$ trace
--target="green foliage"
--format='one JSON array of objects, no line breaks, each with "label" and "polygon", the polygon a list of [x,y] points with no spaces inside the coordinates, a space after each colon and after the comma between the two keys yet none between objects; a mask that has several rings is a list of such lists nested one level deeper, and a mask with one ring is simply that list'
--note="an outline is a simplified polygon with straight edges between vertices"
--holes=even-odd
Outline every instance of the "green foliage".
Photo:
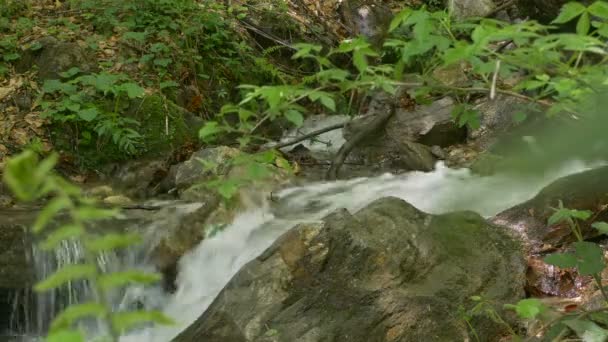
[{"label": "green foliage", "polygon": [[[605,306],[599,310],[567,313],[562,313],[552,310],[537,299],[526,299],[521,301],[516,305],[506,305],[507,308],[514,309],[522,319],[540,319],[550,324],[544,340],[559,340],[572,332],[585,341],[605,341],[608,337],[608,312]],[[604,259],[604,250],[595,243],[584,241],[581,228],[579,222],[588,220],[591,216],[591,212],[565,208],[560,200],[558,208],[554,208],[554,213],[548,220],[549,225],[564,223],[569,226],[578,241],[573,244],[574,253],[556,253],[546,256],[544,262],[562,268],[576,268],[582,276],[591,276],[594,280],[608,305],[608,297],[602,284],[601,274],[606,266]],[[602,233],[606,232],[607,223],[601,222],[595,222],[592,226]]]},{"label": "green foliage", "polygon": [[[80,263],[65,266],[36,285],[35,291],[48,291],[77,279],[87,279],[93,286],[95,302],[82,303],[70,306],[53,320],[47,341],[84,341],[84,334],[75,327],[78,321],[88,317],[94,317],[106,323],[106,333],[109,340],[117,342],[120,334],[144,322],[151,322],[171,325],[171,321],[159,312],[113,312],[110,303],[105,300],[112,289],[132,284],[149,284],[159,280],[159,275],[132,270],[110,273],[104,273],[97,262],[98,255],[103,252],[131,246],[140,241],[138,237],[131,234],[108,233],[100,236],[87,231],[86,224],[91,221],[110,218],[116,215],[118,211],[99,208],[82,194],[79,188],[72,185],[52,172],[58,156],[53,155],[39,163],[36,153],[25,151],[9,160],[4,171],[4,180],[19,200],[29,202],[49,197],[53,198],[46,205],[37,218],[32,229],[34,233],[45,237],[41,243],[44,249],[54,248],[61,240],[75,239],[82,242],[85,250],[85,259]],[[67,212],[70,222],[48,233],[51,220],[61,212]]]},{"label": "green foliage", "polygon": [[80,134],[77,146],[85,146],[109,141],[126,154],[135,154],[140,143],[141,136],[137,130],[138,122],[122,115],[122,111],[129,105],[129,101],[143,96],[145,90],[124,74],[102,73],[78,76],[81,71],[77,68],[73,68],[61,74],[64,80],[46,80],[42,87],[42,99],[41,105],[44,110],[43,117],[49,118],[52,122],[64,125],[72,125]]}]

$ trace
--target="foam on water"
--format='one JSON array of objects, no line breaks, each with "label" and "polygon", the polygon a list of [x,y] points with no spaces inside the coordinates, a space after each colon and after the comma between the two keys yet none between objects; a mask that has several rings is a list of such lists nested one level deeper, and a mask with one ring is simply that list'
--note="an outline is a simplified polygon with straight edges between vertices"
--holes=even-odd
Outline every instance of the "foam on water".
[{"label": "foam on water", "polygon": [[556,168],[545,174],[523,177],[500,175],[484,177],[473,175],[466,169],[452,170],[439,163],[435,171],[426,173],[416,172],[400,175],[384,175],[372,178],[362,178],[345,181],[315,183],[284,190],[277,194],[278,202],[260,204],[259,208],[240,213],[224,231],[211,238],[206,239],[196,248],[182,258],[179,265],[178,290],[165,301],[164,312],[179,324],[171,327],[158,327],[144,330],[122,337],[121,342],[168,342],[200,316],[239,269],[266,249],[283,233],[300,222],[319,220],[337,208],[345,208],[353,212],[382,197],[392,196],[404,199],[423,211],[431,213],[440,213],[457,210],[473,210],[487,217],[533,197],[538,191],[555,179],[592,167],[581,162],[569,162],[560,168]]}]

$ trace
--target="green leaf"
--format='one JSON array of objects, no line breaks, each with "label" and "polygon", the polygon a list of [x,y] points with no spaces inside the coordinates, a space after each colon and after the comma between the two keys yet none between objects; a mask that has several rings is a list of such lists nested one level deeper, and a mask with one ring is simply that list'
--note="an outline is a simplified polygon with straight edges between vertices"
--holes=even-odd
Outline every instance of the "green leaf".
[{"label": "green leaf", "polygon": [[81,70],[77,67],[73,67],[68,70],[64,72],[59,73],[60,76],[64,78],[70,78],[78,74]]},{"label": "green leaf", "polygon": [[548,222],[549,225],[552,225],[572,219],[587,220],[592,214],[590,211],[578,210],[563,208],[559,208],[549,217]]},{"label": "green leaf", "polygon": [[603,250],[597,244],[589,242],[584,241],[574,242],[574,244],[576,251],[576,255],[578,259],[578,263],[577,268],[581,275],[591,275],[596,274],[602,271],[605,267]]},{"label": "green leaf", "polygon": [[100,237],[88,240],[85,241],[86,247],[92,252],[98,253],[117,249],[122,248],[128,247],[141,242],[141,238],[139,234],[133,233],[120,234],[118,233],[107,233]]},{"label": "green leaf", "polygon": [[143,96],[145,92],[145,90],[137,84],[136,83],[128,82],[130,83],[125,83],[120,86],[121,90],[126,92],[128,97],[131,99],[137,98]]},{"label": "green leaf", "polygon": [[608,223],[604,222],[596,222],[592,224],[592,227],[598,230],[600,233],[608,235]]},{"label": "green leaf", "polygon": [[574,254],[556,253],[546,256],[543,260],[548,264],[553,265],[562,268],[569,268],[576,267],[577,263],[577,260]]},{"label": "green leaf", "polygon": [[67,329],[74,324],[77,320],[88,317],[102,317],[106,315],[106,311],[103,305],[99,303],[93,302],[88,303],[76,304],[70,305],[54,319],[51,325],[51,331],[56,331],[60,329]]},{"label": "green leaf", "polygon": [[225,180],[225,181],[220,182],[217,187],[217,190],[220,194],[222,196],[226,199],[231,199],[238,191],[240,186],[238,182],[229,180]]},{"label": "green leaf", "polygon": [[399,12],[392,20],[389,26],[389,32],[393,31],[397,28],[404,22],[407,20],[412,13],[412,9],[410,8],[405,8],[405,9]]},{"label": "green leaf", "polygon": [[83,109],[81,110],[77,113],[79,117],[85,121],[89,122],[93,120],[98,116],[99,112],[97,108],[95,107],[89,107],[91,108]]},{"label": "green leaf", "polygon": [[608,338],[608,331],[602,328],[598,325],[588,320],[580,319],[574,319],[570,320],[564,320],[563,323],[569,327],[585,342],[605,342]]},{"label": "green leaf", "polygon": [[608,19],[608,3],[605,1],[596,1],[587,8],[587,10],[591,15],[604,19]]},{"label": "green leaf", "polygon": [[32,151],[26,150],[8,159],[6,164],[3,175],[4,182],[7,184],[13,193],[19,200],[26,201],[32,201],[38,196],[41,190],[42,183],[47,175],[54,167],[58,159],[58,155],[54,153],[38,164],[38,156]]},{"label": "green leaf", "polygon": [[85,342],[84,336],[81,331],[73,330],[60,330],[62,331],[53,332],[49,334],[45,340],[47,342]]},{"label": "green leaf", "polygon": [[99,277],[98,280],[99,283],[102,288],[107,291],[113,288],[120,287],[133,284],[151,284],[157,282],[162,278],[159,274],[153,273],[148,273],[135,270],[130,270],[132,271],[127,271],[105,274]]},{"label": "green leaf", "polygon": [[291,109],[286,111],[284,115],[286,119],[293,123],[295,125],[299,127],[303,124],[304,118],[302,114],[298,111]]},{"label": "green leaf", "polygon": [[578,2],[569,2],[564,5],[561,10],[557,18],[552,21],[552,23],[562,24],[570,21],[579,16],[586,11],[586,7]]},{"label": "green leaf", "polygon": [[527,115],[526,113],[521,111],[517,111],[516,113],[515,111],[513,118],[514,122],[519,123],[520,123],[526,120],[527,119]]},{"label": "green leaf", "polygon": [[204,141],[209,141],[214,136],[218,133],[222,132],[223,130],[224,129],[220,128],[218,122],[213,121],[209,121],[205,123],[205,124],[199,131],[199,138],[203,140]]},{"label": "green leaf", "polygon": [[160,83],[160,89],[173,88],[177,87],[180,85],[176,82],[171,80],[169,81],[164,81]]},{"label": "green leaf", "polygon": [[524,319],[530,319],[534,318],[541,313],[546,310],[546,307],[540,300],[533,298],[528,299],[520,300],[515,307],[515,310],[520,317]]},{"label": "green leaf", "polygon": [[175,324],[174,321],[167,317],[161,312],[156,311],[136,311],[132,312],[123,312],[115,313],[111,315],[112,322],[114,327],[121,333],[138,325],[152,322],[161,325],[171,325]]},{"label": "green leaf", "polygon": [[590,27],[590,18],[589,13],[585,11],[578,20],[576,30],[577,34],[584,36],[588,34]]},{"label": "green leaf", "polygon": [[34,233],[38,233],[42,231],[54,216],[60,211],[70,206],[71,202],[67,197],[61,196],[53,199],[41,210],[32,226],[32,230]]},{"label": "green leaf", "polygon": [[96,268],[92,265],[82,264],[71,265],[65,266],[57,271],[53,274],[48,277],[44,280],[35,285],[34,289],[39,292],[47,291],[53,289],[62,285],[70,281],[79,279],[88,278],[92,277],[96,272]]},{"label": "green leaf", "polygon": [[361,50],[355,50],[353,53],[353,63],[357,69],[361,74],[365,72],[368,68],[368,64],[366,56]]},{"label": "green leaf", "polygon": [[80,225],[73,224],[69,224],[59,228],[55,230],[47,236],[45,240],[41,243],[40,247],[44,250],[54,250],[61,241],[73,238],[77,238],[82,236],[85,232],[84,227]]},{"label": "green leaf", "polygon": [[336,105],[334,99],[329,96],[321,96],[320,99],[321,103],[327,108],[335,112],[336,108]]}]

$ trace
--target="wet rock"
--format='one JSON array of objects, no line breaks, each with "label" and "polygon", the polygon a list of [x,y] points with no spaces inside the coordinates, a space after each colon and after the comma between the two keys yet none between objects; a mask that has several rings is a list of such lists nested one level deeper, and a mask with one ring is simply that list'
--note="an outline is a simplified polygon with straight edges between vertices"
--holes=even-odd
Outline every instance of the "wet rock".
[{"label": "wet rock", "polygon": [[390,9],[387,5],[380,1],[351,0],[341,1],[340,10],[345,25],[350,28],[353,37],[360,35],[366,37],[373,46],[381,47],[383,41],[386,36],[393,15]]},{"label": "wet rock", "polygon": [[[288,153],[302,147],[307,150],[309,155],[316,160],[323,161],[331,160],[346,141],[343,134],[342,129],[337,129],[319,135],[308,140],[305,140],[300,143],[281,148],[281,152]],[[302,125],[296,129],[291,130],[284,134],[280,142],[287,142],[303,135],[335,125],[346,123],[350,121],[350,117],[346,115],[314,115],[306,118]]]},{"label": "wet rock", "polygon": [[[156,187],[168,173],[168,166],[164,160],[154,159],[141,159],[128,162],[120,166],[113,172],[112,179],[116,188],[127,197],[138,198],[146,198],[156,193]],[[99,192],[109,189],[100,189]],[[113,190],[108,196],[114,194]]]},{"label": "wet rock", "polygon": [[[595,213],[594,220],[599,221],[608,221],[608,213],[605,205],[608,201],[608,165],[598,168],[564,177],[552,183],[546,187],[530,200],[497,214],[492,220],[494,223],[509,227],[521,233],[526,239],[534,251],[542,251],[543,245],[558,246],[573,239],[570,228],[564,223],[548,225],[547,220],[558,206],[559,200],[563,202],[564,207],[572,209],[589,210]],[[582,230],[588,234],[594,234],[593,230],[589,228],[590,222],[582,222]]]},{"label": "wet rock", "polygon": [[29,239],[26,232],[31,221],[24,217],[24,213],[20,211],[4,210],[0,210],[0,288],[15,289],[22,289],[26,288],[30,285],[34,278],[33,270],[28,259],[30,254],[29,247]]},{"label": "wet rock", "polygon": [[[186,189],[214,175],[226,175],[229,171],[231,166],[230,161],[241,152],[237,149],[224,146],[209,148],[204,148],[196,152],[186,161],[171,167],[172,171],[169,172],[169,176],[174,176],[174,185],[179,189]],[[206,164],[210,168],[205,168]]]},{"label": "wet rock", "polygon": [[[497,310],[503,314],[502,304],[515,302],[523,297],[523,280],[524,262],[518,242],[503,229],[489,224],[477,214],[465,212],[429,216],[400,199],[386,198],[377,201],[353,215],[344,210],[335,211],[321,222],[298,225],[286,233],[256,259],[244,266],[225,287],[208,309],[188,328],[175,338],[174,342],[205,341],[329,341],[333,340],[366,341],[450,341],[471,339],[466,325],[454,314],[460,305],[466,305],[470,295],[481,295],[495,301]],[[498,340],[505,328],[478,316],[472,323],[480,339],[486,341]]]},{"label": "wet rock", "polygon": [[132,204],[133,202],[129,197],[122,195],[111,195],[113,196],[108,196],[103,199],[102,201],[103,203],[115,206],[120,206]]},{"label": "wet rock", "polygon": [[[526,17],[537,20],[542,23],[548,24],[557,17],[563,5],[571,1],[569,0],[518,0],[517,7],[521,17],[526,18]],[[579,1],[587,6],[594,1],[586,0]]]},{"label": "wet rock", "polygon": [[464,142],[466,138],[466,128],[459,127],[454,121],[451,115],[454,105],[453,99],[446,97],[433,102],[429,105],[419,106],[413,110],[410,110],[399,107],[387,124],[386,131],[388,137],[397,142],[401,140],[411,141],[421,143],[430,146],[435,146],[445,147]]},{"label": "wet rock", "polygon": [[153,248],[150,255],[152,261],[164,276],[164,284],[166,289],[171,290],[175,288],[175,280],[178,260],[185,254],[200,243],[205,237],[213,223],[220,224],[218,218],[215,223],[210,219],[220,204],[218,198],[213,198],[205,202],[190,203],[171,206],[164,208],[150,216],[152,226],[147,228],[148,232],[154,234],[151,244]]},{"label": "wet rock", "polygon": [[501,136],[508,132],[521,123],[515,120],[516,115],[519,111],[528,114],[532,114],[528,103],[523,100],[508,96],[499,95],[493,100],[485,98],[474,105],[474,109],[480,113],[480,126],[478,129],[469,131],[468,136],[469,140],[473,142],[478,146],[485,150],[492,146]]},{"label": "wet rock", "polygon": [[496,6],[495,2],[492,0],[450,0],[449,2],[453,14],[456,18],[463,19],[473,17],[483,17],[487,16],[493,12]]},{"label": "wet rock", "polygon": [[68,70],[71,68],[76,67],[85,72],[90,72],[94,71],[96,67],[92,61],[93,60],[80,45],[72,42],[64,42],[52,37],[42,37],[36,45],[41,47],[35,51],[31,50],[25,51],[17,66],[18,72],[24,72],[36,66],[38,70],[38,77],[43,80],[60,78],[59,74]]}]

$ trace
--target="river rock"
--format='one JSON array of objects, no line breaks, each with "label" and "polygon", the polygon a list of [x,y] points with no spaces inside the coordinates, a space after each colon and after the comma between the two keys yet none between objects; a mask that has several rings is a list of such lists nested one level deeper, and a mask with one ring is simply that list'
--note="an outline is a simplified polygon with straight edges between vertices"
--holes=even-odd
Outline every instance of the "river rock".
[{"label": "river rock", "polygon": [[35,45],[41,47],[38,49],[25,51],[17,66],[18,72],[25,72],[35,65],[38,69],[38,77],[43,80],[50,79],[59,79],[61,73],[75,67],[79,68],[82,72],[89,72],[94,71],[95,66],[91,58],[81,46],[73,42],[65,42],[49,36],[39,39]]},{"label": "river rock", "polygon": [[[208,309],[188,328],[175,338],[173,342],[210,341],[362,341],[459,341],[472,339],[466,325],[456,314],[460,305],[469,305],[469,296],[481,295],[495,302],[497,310],[503,314],[502,304],[515,302],[523,297],[524,262],[518,241],[504,229],[489,223],[473,212],[461,212],[442,215],[429,215],[418,210],[406,202],[395,198],[385,198],[376,201],[353,215],[345,210],[338,210],[319,222],[299,225],[288,231],[263,253],[240,270],[225,287]],[[472,323],[480,340],[493,342],[505,333],[505,328],[479,316]]]},{"label": "river rock", "polygon": [[[174,176],[174,185],[179,189],[186,189],[206,179],[213,175],[224,175],[228,173],[230,169],[230,160],[241,152],[237,149],[224,146],[209,148],[204,148],[196,152],[186,161],[171,167],[172,171],[169,172],[169,176]],[[208,170],[204,163],[214,166]]]},{"label": "river rock", "polygon": [[[499,213],[492,219],[494,223],[509,227],[521,233],[530,244],[533,250],[539,251],[544,244],[553,245],[558,245],[573,239],[570,228],[564,223],[548,225],[548,219],[559,205],[560,200],[566,208],[582,210],[589,210],[595,213],[593,221],[608,221],[608,214],[605,210],[606,203],[608,203],[608,165],[568,176],[566,176],[552,183],[539,192],[535,197],[523,203]],[[591,222],[581,222],[582,228],[587,235],[595,233],[590,227]]]},{"label": "river rock", "polygon": [[487,16],[493,12],[496,6],[495,2],[492,0],[450,0],[449,3],[451,10],[453,14],[456,18],[463,19],[473,17],[483,17]]},{"label": "river rock", "polygon": [[466,141],[466,128],[459,127],[454,121],[451,115],[454,105],[454,100],[449,97],[444,97],[428,105],[418,106],[413,110],[398,107],[394,115],[387,124],[386,129],[387,136],[396,141],[404,140],[418,142],[430,146],[436,146],[445,147]]}]

